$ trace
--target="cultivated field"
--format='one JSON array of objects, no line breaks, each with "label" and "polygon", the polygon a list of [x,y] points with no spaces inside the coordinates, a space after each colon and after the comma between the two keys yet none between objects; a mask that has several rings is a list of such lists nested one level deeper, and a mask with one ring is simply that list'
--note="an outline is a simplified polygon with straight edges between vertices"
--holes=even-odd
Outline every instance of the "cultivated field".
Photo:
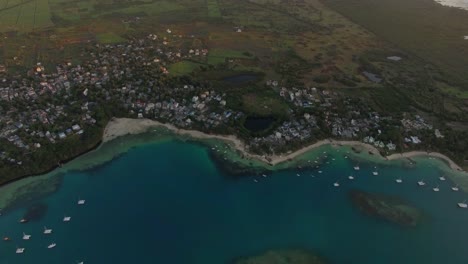
[{"label": "cultivated field", "polygon": [[0,32],[16,31],[23,32],[30,32],[49,28],[53,26],[50,17],[51,16],[49,7],[48,0],[2,0],[0,3]]}]

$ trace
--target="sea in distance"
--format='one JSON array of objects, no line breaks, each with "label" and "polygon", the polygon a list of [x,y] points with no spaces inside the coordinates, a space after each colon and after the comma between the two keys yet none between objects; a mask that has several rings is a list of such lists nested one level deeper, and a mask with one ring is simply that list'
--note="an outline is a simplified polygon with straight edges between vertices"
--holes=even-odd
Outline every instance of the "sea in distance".
[{"label": "sea in distance", "polygon": [[[289,249],[305,249],[319,255],[328,263],[413,263],[440,263],[457,264],[468,263],[468,210],[459,208],[457,204],[468,197],[462,190],[455,192],[450,189],[455,185],[448,176],[445,182],[438,178],[451,172],[443,161],[419,157],[412,160],[384,161],[362,153],[354,153],[350,147],[323,146],[281,166],[275,167],[264,176],[245,171],[243,177],[229,175],[212,153],[217,152],[222,161],[242,162],[220,141],[198,142],[170,137],[154,140],[147,134],[116,139],[47,175],[28,178],[0,188],[0,200],[4,208],[0,217],[0,236],[11,238],[8,242],[0,241],[0,263],[100,263],[159,263],[182,264],[215,264],[234,263],[237,258],[259,255],[268,250]],[[402,226],[384,219],[367,215],[353,206],[349,194],[351,189],[396,196],[422,211],[424,216],[416,226]],[[42,204],[35,220],[22,224],[18,222],[31,206]],[[23,254],[15,254],[17,247],[26,248]],[[22,240],[23,232],[32,236],[29,240]],[[52,229],[52,234],[43,234],[44,227]],[[427,185],[422,187],[416,184],[421,178]],[[78,199],[86,199],[85,205],[77,205]],[[63,222],[64,216],[71,216],[71,222]],[[50,243],[57,243],[55,248],[47,249]],[[431,189],[437,186],[441,189],[438,193]],[[398,178],[403,179],[400,185],[394,181]],[[254,168],[258,163],[248,160]],[[360,171],[353,169],[358,163]],[[372,171],[378,171],[379,175],[372,175]],[[355,179],[349,180],[348,175],[353,175]],[[339,181],[340,187],[333,186]]]},{"label": "sea in distance", "polygon": [[437,0],[435,1],[441,4],[446,6],[457,7],[463,9],[468,10],[468,0]]}]

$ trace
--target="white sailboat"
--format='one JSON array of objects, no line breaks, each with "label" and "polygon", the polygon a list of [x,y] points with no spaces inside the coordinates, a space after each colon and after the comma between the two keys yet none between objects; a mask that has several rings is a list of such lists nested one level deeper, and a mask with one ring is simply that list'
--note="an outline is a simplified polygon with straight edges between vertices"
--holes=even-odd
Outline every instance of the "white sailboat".
[{"label": "white sailboat", "polygon": [[44,229],[43,233],[46,234],[51,234],[52,233],[52,229],[48,229],[48,228],[44,226]]},{"label": "white sailboat", "polygon": [[442,176],[440,177],[439,178],[440,181],[444,181],[447,179],[443,176]]},{"label": "white sailboat", "polygon": [[321,170],[317,172],[320,174],[323,172]]},{"label": "white sailboat", "polygon": [[17,246],[16,253],[16,254],[20,254],[24,253],[25,248],[18,248]]},{"label": "white sailboat", "polygon": [[23,235],[22,239],[25,240],[29,240],[31,237],[31,235],[25,234],[23,231]]},{"label": "white sailboat", "polygon": [[69,216],[65,216],[64,215],[63,222],[67,222],[71,221],[71,217]]},{"label": "white sailboat", "polygon": [[354,180],[354,176],[351,175],[347,177],[349,178],[347,179]]},{"label": "white sailboat", "polygon": [[426,183],[422,180],[420,181],[418,181],[418,185],[420,186],[424,186],[425,184]]},{"label": "white sailboat", "polygon": [[374,171],[371,173],[375,176],[378,176],[380,174],[376,171]]},{"label": "white sailboat", "polygon": [[463,208],[464,209],[468,208],[468,204],[466,202],[466,200],[457,204],[459,208]]},{"label": "white sailboat", "polygon": [[332,185],[334,185],[334,187],[339,187],[340,186],[338,182],[336,182]]},{"label": "white sailboat", "polygon": [[56,243],[52,243],[46,247],[49,249],[53,249],[52,248],[56,247]]},{"label": "white sailboat", "polygon": [[84,205],[86,201],[83,199],[79,199],[77,203],[79,205]]},{"label": "white sailboat", "polygon": [[440,191],[439,186],[435,186],[437,187],[433,188],[434,193],[435,192],[439,192]]},{"label": "white sailboat", "polygon": [[358,166],[354,166],[354,170],[359,171],[360,169],[361,168],[357,165]]},{"label": "white sailboat", "polygon": [[254,179],[254,182],[257,183],[259,181],[256,179]]},{"label": "white sailboat", "polygon": [[455,192],[459,191],[459,187],[458,186],[455,186],[451,187],[452,191],[456,191]]},{"label": "white sailboat", "polygon": [[398,183],[402,183],[402,179],[400,178],[399,178],[395,180],[397,184]]}]

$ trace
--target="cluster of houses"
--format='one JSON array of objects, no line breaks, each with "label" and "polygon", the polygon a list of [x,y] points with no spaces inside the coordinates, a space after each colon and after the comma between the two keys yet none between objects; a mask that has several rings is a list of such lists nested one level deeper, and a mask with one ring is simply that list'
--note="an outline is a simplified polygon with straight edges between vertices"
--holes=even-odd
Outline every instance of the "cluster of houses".
[{"label": "cluster of houses", "polygon": [[251,147],[257,147],[261,145],[266,145],[271,146],[271,151],[274,152],[276,148],[281,148],[294,141],[306,141],[311,139],[315,130],[319,129],[315,116],[305,113],[302,117],[296,118],[291,118],[291,120],[283,122],[280,126],[267,136],[263,137],[256,137],[252,139],[249,143]]},{"label": "cluster of houses", "polygon": [[170,45],[179,41],[184,41],[182,36],[175,34],[169,29],[160,36],[153,34],[121,44],[95,45],[81,54],[83,63],[74,66],[71,62],[56,65],[56,69],[48,69],[40,63],[31,68],[27,76],[9,75],[4,70],[0,74],[0,138],[11,143],[21,151],[10,151],[4,146],[0,146],[0,159],[20,164],[22,154],[40,149],[45,144],[57,143],[69,137],[85,133],[87,127],[97,124],[97,101],[111,101],[128,110],[128,116],[161,119],[181,127],[191,127],[199,125],[208,129],[224,124],[230,120],[240,118],[243,114],[226,109],[226,95],[189,84],[183,85],[167,83],[168,65],[186,59],[194,59],[206,57],[209,51],[205,48]]},{"label": "cluster of houses", "polygon": [[[38,150],[45,144],[53,144],[70,137],[82,135],[90,127],[97,123],[97,112],[100,107],[97,102],[107,102],[127,111],[128,117],[145,118],[162,120],[183,128],[197,128],[209,131],[219,127],[228,127],[243,116],[242,112],[232,110],[228,107],[229,97],[219,89],[207,88],[200,84],[184,83],[167,78],[169,64],[187,59],[201,58],[208,55],[208,50],[202,47],[194,47],[170,45],[183,38],[168,29],[161,36],[153,34],[121,44],[95,44],[92,49],[82,52],[83,62],[77,66],[69,62],[57,65],[53,71],[38,63],[28,72],[28,76],[9,76],[5,73],[0,73],[0,140],[5,139],[24,153]],[[248,143],[252,146],[271,146],[273,151],[277,148],[287,147],[289,143],[310,141],[318,137],[313,134],[325,130],[334,137],[346,139],[362,139],[367,143],[393,151],[397,147],[391,142],[383,142],[379,137],[381,126],[380,122],[389,119],[371,111],[359,109],[360,105],[327,90],[312,87],[298,88],[281,87],[278,81],[270,80],[265,84],[277,92],[291,107],[288,119],[266,136],[251,138]],[[407,131],[433,128],[420,117],[413,119],[404,119],[400,122]],[[21,151],[14,156],[0,145],[0,159],[21,165]],[[415,135],[407,138],[416,145],[422,142]],[[437,129],[434,134],[438,137],[444,137]],[[338,106],[347,108],[345,112],[339,110]]]}]

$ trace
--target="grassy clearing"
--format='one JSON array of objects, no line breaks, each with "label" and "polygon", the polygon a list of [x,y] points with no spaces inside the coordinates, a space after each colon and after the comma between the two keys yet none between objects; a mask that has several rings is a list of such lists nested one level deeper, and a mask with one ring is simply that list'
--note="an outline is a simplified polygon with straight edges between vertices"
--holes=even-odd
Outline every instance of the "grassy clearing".
[{"label": "grassy clearing", "polygon": [[99,42],[102,43],[106,44],[124,42],[125,40],[125,39],[114,33],[110,32],[106,33],[102,33],[96,34],[96,37]]},{"label": "grassy clearing", "polygon": [[220,18],[222,17],[219,6],[218,1],[219,0],[206,0],[207,8],[208,12],[208,16],[212,18]]},{"label": "grassy clearing", "polygon": [[195,70],[199,68],[201,65],[201,64],[189,61],[182,61],[170,65],[168,69],[171,75],[179,76],[180,75],[186,75],[191,73]]},{"label": "grassy clearing", "polygon": [[237,58],[248,59],[252,57],[247,55],[242,51],[223,49],[214,49],[210,51],[208,55],[208,63],[212,65],[223,63],[229,58],[233,59]]},{"label": "grassy clearing", "polygon": [[450,86],[443,84],[440,88],[442,91],[448,94],[456,97],[460,99],[468,99],[468,91],[464,91],[455,87]]},{"label": "grassy clearing", "polygon": [[284,116],[287,112],[288,108],[287,104],[283,101],[276,95],[269,92],[263,93],[249,93],[242,96],[242,107],[245,112],[251,114],[258,116],[267,116],[271,115],[279,117]]}]

